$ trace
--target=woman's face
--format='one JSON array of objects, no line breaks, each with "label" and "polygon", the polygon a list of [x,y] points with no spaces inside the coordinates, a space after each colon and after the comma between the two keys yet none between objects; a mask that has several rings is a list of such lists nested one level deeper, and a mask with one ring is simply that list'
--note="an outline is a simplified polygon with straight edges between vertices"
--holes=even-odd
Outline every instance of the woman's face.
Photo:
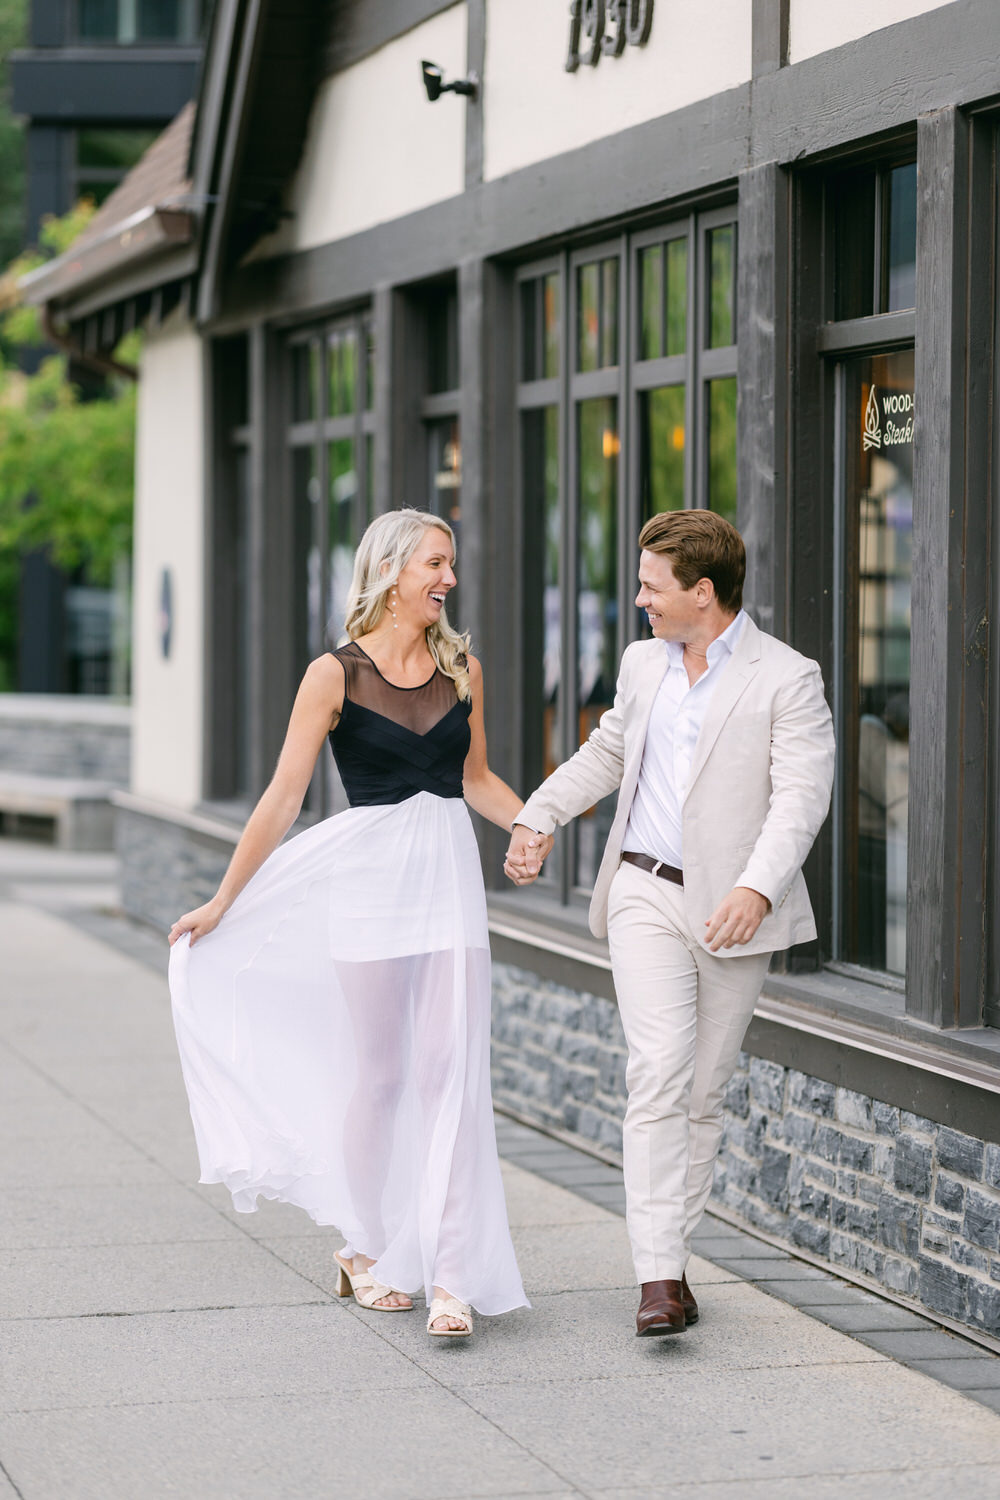
[{"label": "woman's face", "polygon": [[414,554],[400,574],[396,587],[396,608],[399,616],[426,628],[436,622],[440,616],[447,595],[457,582],[453,569],[454,557],[450,539],[446,533],[435,527],[426,530]]}]

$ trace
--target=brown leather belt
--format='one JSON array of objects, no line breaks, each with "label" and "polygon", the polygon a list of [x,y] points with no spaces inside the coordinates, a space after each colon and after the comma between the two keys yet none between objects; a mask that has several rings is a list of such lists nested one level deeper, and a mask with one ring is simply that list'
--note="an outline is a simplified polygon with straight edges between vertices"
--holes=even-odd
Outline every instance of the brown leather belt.
[{"label": "brown leather belt", "polygon": [[627,851],[621,853],[621,860],[632,864],[647,872],[670,881],[680,886],[684,885],[683,871],[643,853]]}]

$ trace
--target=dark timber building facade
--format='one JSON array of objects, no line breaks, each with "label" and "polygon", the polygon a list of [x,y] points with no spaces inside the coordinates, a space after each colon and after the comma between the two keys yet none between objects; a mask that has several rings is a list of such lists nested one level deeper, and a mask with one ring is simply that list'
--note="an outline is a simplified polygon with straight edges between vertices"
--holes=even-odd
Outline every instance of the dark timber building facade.
[{"label": "dark timber building facade", "polygon": [[[995,616],[1000,15],[993,0],[873,0],[823,8],[797,0],[538,5],[537,0],[300,4],[218,0],[190,153],[194,204],[184,226],[138,250],[123,237],[48,273],[34,287],[73,336],[100,348],[132,320],[146,321],[137,475],[136,740],[132,790],[119,799],[120,836],[130,908],[159,924],[212,888],[246,809],[268,780],[301,669],[336,633],[350,555],[367,518],[390,505],[417,503],[448,517],[460,530],[459,614],[485,661],[491,759],[525,793],[580,742],[612,699],[618,655],[642,628],[633,605],[636,531],[651,511],[707,504],[736,519],[749,544],[748,606],[759,623],[821,662],[839,734],[836,803],[807,868],[821,939],[776,959],[731,1094],[715,1197],[719,1210],[984,1334],[1000,1337],[1000,653]],[[623,1103],[623,1052],[605,948],[586,933],[585,906],[610,810],[600,806],[562,835],[545,877],[527,896],[502,885],[501,836],[482,830],[496,970],[495,1090],[499,1105],[614,1158]],[[420,59],[479,82],[474,96],[425,97]],[[323,762],[309,794],[309,819],[341,806],[332,766]]]}]

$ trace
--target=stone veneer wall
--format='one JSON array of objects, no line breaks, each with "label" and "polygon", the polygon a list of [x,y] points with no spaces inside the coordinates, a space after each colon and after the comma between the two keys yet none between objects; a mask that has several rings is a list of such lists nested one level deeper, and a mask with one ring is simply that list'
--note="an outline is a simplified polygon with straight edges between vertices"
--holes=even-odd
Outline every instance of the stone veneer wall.
[{"label": "stone veneer wall", "polygon": [[[727,1092],[725,1129],[713,1197],[751,1225],[956,1320],[1000,1336],[1000,1146],[974,1139],[947,1126],[744,1052]],[[624,1088],[625,1046],[617,1010],[610,1001],[557,986],[513,966],[494,964],[493,1086],[496,1103],[620,1160]]]},{"label": "stone veneer wall", "polygon": [[119,806],[115,818],[115,841],[121,865],[122,906],[129,915],[165,932],[176,917],[213,896],[232,856],[233,841],[226,842],[169,821]]},{"label": "stone veneer wall", "polygon": [[131,711],[127,705],[79,695],[0,694],[0,771],[21,772],[36,776],[93,780],[125,786],[129,778]]}]

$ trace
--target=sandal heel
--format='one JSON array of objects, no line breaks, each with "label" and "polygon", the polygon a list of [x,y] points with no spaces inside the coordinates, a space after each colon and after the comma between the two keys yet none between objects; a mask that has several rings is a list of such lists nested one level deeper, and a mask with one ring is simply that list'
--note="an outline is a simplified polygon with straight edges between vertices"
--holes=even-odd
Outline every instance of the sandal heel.
[{"label": "sandal heel", "polygon": [[338,1264],[338,1274],[336,1290],[336,1295],[341,1298],[352,1296],[353,1292],[349,1276],[342,1266]]}]

